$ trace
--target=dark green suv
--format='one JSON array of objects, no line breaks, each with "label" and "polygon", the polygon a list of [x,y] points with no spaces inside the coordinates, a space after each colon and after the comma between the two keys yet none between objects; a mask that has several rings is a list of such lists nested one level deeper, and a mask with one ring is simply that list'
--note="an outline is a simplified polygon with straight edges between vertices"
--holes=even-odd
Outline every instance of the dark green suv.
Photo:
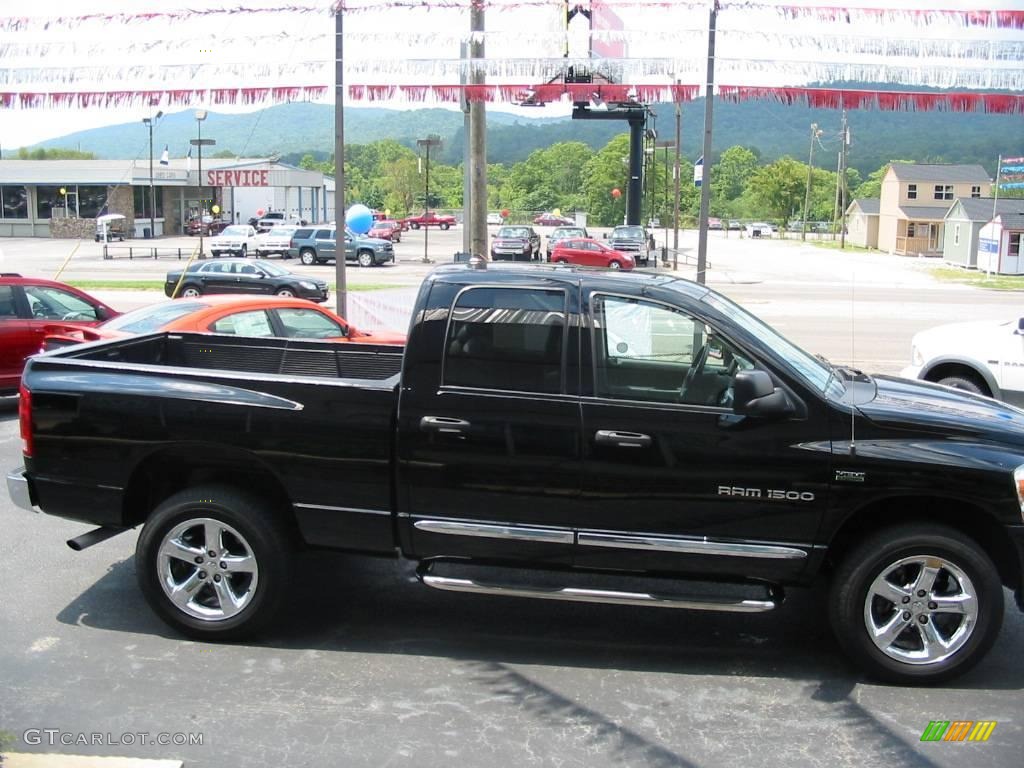
[{"label": "dark green suv", "polygon": [[[305,266],[336,260],[337,253],[336,228],[333,224],[317,227],[301,227],[296,230],[292,237],[288,255],[293,258],[298,258]],[[395,260],[393,245],[388,241],[356,234],[346,229],[345,240],[345,261],[354,261],[364,267],[377,266]]]}]

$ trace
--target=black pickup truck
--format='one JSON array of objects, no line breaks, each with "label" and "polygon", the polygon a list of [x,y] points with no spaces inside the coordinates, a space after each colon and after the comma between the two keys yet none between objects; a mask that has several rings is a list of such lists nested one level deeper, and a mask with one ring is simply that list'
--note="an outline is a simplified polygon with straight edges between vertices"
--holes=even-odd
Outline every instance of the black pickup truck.
[{"label": "black pickup truck", "polygon": [[1001,629],[1005,584],[1020,598],[1024,553],[1024,411],[940,386],[844,370],[806,353],[728,299],[700,285],[668,276],[610,273],[566,267],[469,264],[436,269],[420,290],[406,347],[345,346],[326,342],[165,333],[63,349],[32,358],[25,369],[19,405],[26,466],[8,476],[9,490],[19,506],[101,526],[68,543],[78,549],[141,524],[136,553],[140,587],[158,615],[185,634],[213,640],[239,638],[267,625],[286,599],[295,553],[304,546],[415,559],[422,584],[449,591],[711,611],[764,612],[777,607],[786,589],[829,580],[830,619],[841,646],[873,677],[904,683],[936,683],[961,673],[985,656]]}]

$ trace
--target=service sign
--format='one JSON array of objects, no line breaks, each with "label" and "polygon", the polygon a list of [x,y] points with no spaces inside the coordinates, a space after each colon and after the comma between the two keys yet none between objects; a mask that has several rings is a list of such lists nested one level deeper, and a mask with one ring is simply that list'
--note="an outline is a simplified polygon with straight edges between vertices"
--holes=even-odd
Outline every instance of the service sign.
[{"label": "service sign", "polygon": [[204,186],[213,187],[269,187],[269,170],[250,170],[208,170]]}]

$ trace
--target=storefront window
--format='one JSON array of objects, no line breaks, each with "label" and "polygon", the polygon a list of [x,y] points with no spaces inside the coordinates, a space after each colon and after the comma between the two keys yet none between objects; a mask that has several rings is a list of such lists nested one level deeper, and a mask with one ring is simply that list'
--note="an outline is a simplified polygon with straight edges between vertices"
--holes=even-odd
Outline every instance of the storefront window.
[{"label": "storefront window", "polygon": [[107,201],[107,186],[77,186],[78,198],[78,215],[82,218],[94,218],[104,212],[104,207]]},{"label": "storefront window", "polygon": [[[37,210],[36,218],[45,219],[63,217],[67,215],[74,215],[74,195],[68,194],[68,203],[71,210],[65,213],[65,196],[60,193],[61,186],[36,186]],[[71,192],[73,188],[64,187],[67,191]]]},{"label": "storefront window", "polygon": [[0,186],[0,217],[7,219],[28,219],[28,197],[26,187],[13,185]]},{"label": "storefront window", "polygon": [[[134,186],[133,191],[134,209],[136,218],[150,218],[150,188],[147,186]],[[153,216],[157,218],[162,218],[164,214],[163,212],[162,201],[163,194],[161,189],[155,189],[155,208]]]}]

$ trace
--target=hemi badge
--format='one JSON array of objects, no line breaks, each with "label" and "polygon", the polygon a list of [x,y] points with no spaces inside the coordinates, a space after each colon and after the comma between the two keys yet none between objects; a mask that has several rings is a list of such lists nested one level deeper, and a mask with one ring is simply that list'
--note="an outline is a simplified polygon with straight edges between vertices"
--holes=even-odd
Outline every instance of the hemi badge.
[{"label": "hemi badge", "polygon": [[835,475],[835,480],[838,482],[846,482],[861,483],[865,482],[866,473],[864,472],[841,470],[836,470]]}]

